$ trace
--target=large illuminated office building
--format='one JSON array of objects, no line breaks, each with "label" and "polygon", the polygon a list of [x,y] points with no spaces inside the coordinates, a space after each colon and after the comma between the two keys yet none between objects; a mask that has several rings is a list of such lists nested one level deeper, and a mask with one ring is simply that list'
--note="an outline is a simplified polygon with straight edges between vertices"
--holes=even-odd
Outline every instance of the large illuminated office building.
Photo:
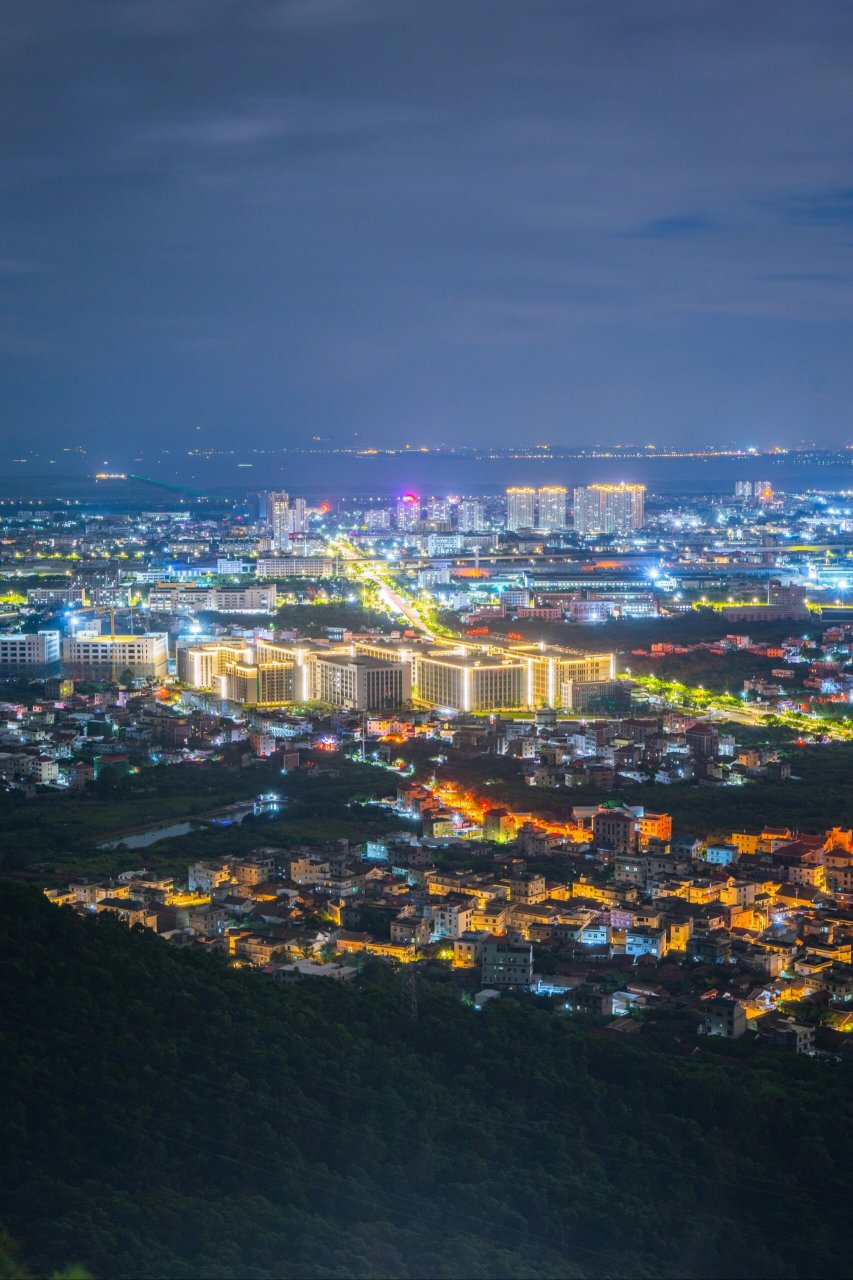
[{"label": "large illuminated office building", "polygon": [[294,701],[296,696],[297,659],[295,650],[258,641],[253,646],[235,638],[179,647],[177,653],[177,670],[179,679],[194,689],[209,690],[221,698],[243,704],[266,706],[285,705]]},{"label": "large illuminated office building", "polygon": [[504,708],[517,708],[525,706],[525,668],[522,662],[505,661],[500,656],[477,658],[469,654],[433,653],[417,656],[415,663],[417,685],[413,695],[418,702],[429,706],[469,712],[485,711]]},{"label": "large illuminated office building", "polygon": [[574,489],[574,528],[580,535],[591,536],[602,534],[627,535],[641,528],[644,522],[644,504],[645,486],[636,484],[623,484],[617,485],[597,484]]},{"label": "large illuminated office building", "polygon": [[77,678],[86,678],[98,673],[105,675],[111,670],[121,672],[128,669],[135,674],[160,678],[166,674],[168,657],[168,633],[162,632],[128,635],[105,635],[84,629],[64,638],[62,644],[62,659],[65,672]]},{"label": "large illuminated office building", "polygon": [[208,690],[233,702],[269,707],[310,700],[354,710],[384,710],[407,705],[410,698],[418,706],[469,712],[563,706],[564,690],[614,679],[613,654],[577,652],[524,643],[506,648],[480,648],[462,644],[457,648],[437,648],[425,642],[371,636],[336,648],[283,644],[258,640],[250,644],[233,638],[178,647],[178,675],[189,687]]},{"label": "large illuminated office building", "polygon": [[612,680],[614,676],[614,656],[610,653],[571,653],[566,651],[542,649],[537,645],[521,645],[502,651],[480,652],[444,650],[414,650],[412,656],[413,673],[412,698],[421,705],[471,712],[517,708],[560,707],[565,685],[581,685],[593,681]]}]

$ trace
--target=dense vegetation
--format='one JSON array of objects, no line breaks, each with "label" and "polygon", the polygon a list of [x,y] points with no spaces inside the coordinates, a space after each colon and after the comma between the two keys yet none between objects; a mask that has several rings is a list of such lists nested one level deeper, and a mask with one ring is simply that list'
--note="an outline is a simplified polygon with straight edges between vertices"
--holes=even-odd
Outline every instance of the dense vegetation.
[{"label": "dense vegetation", "polygon": [[[759,679],[774,683],[780,682],[772,676],[773,669],[785,665],[780,659],[761,657],[746,651],[732,651],[720,654],[704,650],[693,650],[686,654],[667,654],[659,657],[628,655],[622,665],[634,675],[650,675],[666,680],[676,681],[692,687],[700,685],[714,693],[740,693],[746,679]],[[793,675],[782,682],[789,689],[799,686],[808,669],[804,667],[798,670],[793,668]]]},{"label": "dense vegetation", "polygon": [[[0,792],[0,867],[6,871],[36,870],[49,873],[55,868],[79,873],[78,859],[93,852],[98,843],[122,831],[171,818],[183,818],[205,813],[235,801],[250,799],[269,784],[270,771],[238,769],[220,765],[187,765],[148,767],[135,776],[106,769],[99,783],[82,794],[43,792],[34,800],[28,800],[19,792]],[[127,854],[121,864],[127,866]]]},{"label": "dense vegetation", "polygon": [[[286,630],[294,630],[302,636],[325,638],[330,628],[341,628],[354,631],[370,630],[390,631],[393,625],[387,613],[345,600],[337,601],[315,601],[306,603],[287,603],[277,606],[274,619],[274,627]],[[213,624],[232,626],[235,621],[235,613],[225,613],[214,610],[201,610],[196,615],[202,625]],[[266,611],[255,611],[237,615],[242,624],[247,625],[252,622],[259,626],[270,626],[270,613]]]},{"label": "dense vegetation", "polygon": [[[400,823],[386,810],[362,804],[366,801],[395,793],[396,779],[386,771],[342,760],[333,770],[308,770],[286,776],[262,763],[244,770],[222,764],[151,766],[132,776],[125,773],[113,779],[106,771],[95,786],[80,796],[48,792],[31,801],[18,792],[0,793],[0,871],[38,876],[42,884],[60,884],[77,875],[113,875],[136,864],[157,872],[182,875],[197,857],[244,853],[263,843],[286,848],[307,841],[366,840]],[[164,839],[134,853],[122,848],[107,850],[97,847],[107,838],[155,822],[184,819],[206,814],[229,803],[247,800],[273,788],[285,802],[279,815],[246,818],[242,825],[202,826],[185,836]]]},{"label": "dense vegetation", "polygon": [[4,1153],[0,1218],[31,1270],[40,1275],[74,1260],[97,1277],[548,1277],[847,1276],[853,1229],[846,1207],[853,1187],[847,1140],[853,1117],[851,1066],[759,1052],[711,1054],[688,1041],[663,1050],[659,1039],[615,1036],[512,997],[492,1002],[480,1013],[462,1005],[451,988],[421,983],[417,1020],[402,1012],[396,978],[381,968],[356,989],[321,980],[286,989],[253,972],[228,970],[211,955],[174,950],[158,938],[103,917],[83,920],[20,885],[0,885],[0,998],[8,1015],[0,1026],[0,1141]]},{"label": "dense vegetation", "polygon": [[628,783],[619,789],[603,791],[590,785],[558,790],[535,788],[524,783],[516,758],[481,754],[473,755],[443,747],[444,764],[432,764],[428,743],[400,746],[400,754],[412,760],[421,776],[443,776],[496,805],[560,820],[570,817],[572,807],[616,799],[672,814],[675,833],[722,836],[734,830],[759,830],[764,824],[786,824],[804,831],[821,832],[833,825],[853,826],[853,789],[850,784],[853,744],[838,744],[804,747],[789,745],[779,753],[791,761],[793,778],[777,781],[760,780],[736,787],[704,785],[698,782],[674,783]]},{"label": "dense vegetation", "polygon": [[366,607],[356,602],[341,601],[328,603],[314,603],[309,607],[285,604],[279,607],[276,614],[276,626],[285,629],[291,628],[306,636],[324,636],[327,628],[342,628],[355,631],[374,629],[387,632],[393,628],[386,612]]},{"label": "dense vegetation", "polygon": [[[610,619],[599,625],[529,619],[499,619],[492,626],[492,631],[505,633],[509,628],[531,640],[543,640],[591,651],[615,652],[628,655],[632,649],[649,648],[652,643],[659,642],[687,645],[720,641],[727,634],[748,634],[754,642],[770,643],[779,641],[793,634],[807,634],[817,638],[827,624],[818,618],[745,621],[728,618],[708,606],[672,616],[641,619]],[[459,614],[447,613],[442,616],[446,624],[457,630],[465,630]],[[631,665],[630,657],[626,657],[624,665]]]}]

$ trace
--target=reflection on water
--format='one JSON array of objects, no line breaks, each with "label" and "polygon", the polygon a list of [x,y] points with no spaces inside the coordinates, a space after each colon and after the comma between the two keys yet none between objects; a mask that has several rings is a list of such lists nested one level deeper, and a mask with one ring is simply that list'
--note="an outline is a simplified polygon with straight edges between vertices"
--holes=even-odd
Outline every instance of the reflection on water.
[{"label": "reflection on water", "polygon": [[258,808],[258,802],[253,803],[236,806],[226,812],[203,819],[164,822],[137,832],[103,842],[97,846],[102,849],[115,849],[122,845],[130,849],[144,848],[162,840],[186,835],[205,826],[239,824],[251,813],[278,812],[279,805]]}]

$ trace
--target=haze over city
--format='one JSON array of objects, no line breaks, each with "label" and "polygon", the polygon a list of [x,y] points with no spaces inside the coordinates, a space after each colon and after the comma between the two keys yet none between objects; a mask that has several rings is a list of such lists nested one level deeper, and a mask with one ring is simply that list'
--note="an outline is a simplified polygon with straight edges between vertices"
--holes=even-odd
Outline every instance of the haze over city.
[{"label": "haze over city", "polygon": [[148,446],[193,443],[200,427],[206,444],[306,442],[368,445],[609,441],[843,445],[849,441],[853,299],[850,268],[853,13],[835,0],[816,6],[786,0],[611,3],[342,0],[148,0],[28,0],[5,5],[2,56],[4,104],[0,360],[4,433],[13,449],[79,444],[97,451],[135,437]]}]

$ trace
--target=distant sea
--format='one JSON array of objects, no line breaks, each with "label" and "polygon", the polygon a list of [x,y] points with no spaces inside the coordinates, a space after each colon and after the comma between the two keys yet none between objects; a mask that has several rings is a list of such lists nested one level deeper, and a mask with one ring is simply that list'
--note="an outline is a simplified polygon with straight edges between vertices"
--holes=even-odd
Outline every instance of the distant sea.
[{"label": "distant sea", "polygon": [[272,455],[216,456],[186,459],[159,456],[126,468],[156,484],[140,479],[97,481],[81,467],[75,475],[63,460],[48,467],[42,458],[23,463],[0,463],[0,498],[20,502],[69,498],[105,506],[160,507],[183,504],[195,492],[233,498],[258,489],[281,488],[315,500],[374,495],[388,497],[409,491],[425,495],[498,493],[511,484],[562,484],[568,487],[595,482],[636,482],[645,484],[651,496],[730,494],[737,480],[767,479],[776,490],[792,492],[853,490],[853,455],[769,455],[734,457],[673,458],[646,456],[583,458],[553,456],[515,458],[412,453],[366,455],[298,452]]}]

